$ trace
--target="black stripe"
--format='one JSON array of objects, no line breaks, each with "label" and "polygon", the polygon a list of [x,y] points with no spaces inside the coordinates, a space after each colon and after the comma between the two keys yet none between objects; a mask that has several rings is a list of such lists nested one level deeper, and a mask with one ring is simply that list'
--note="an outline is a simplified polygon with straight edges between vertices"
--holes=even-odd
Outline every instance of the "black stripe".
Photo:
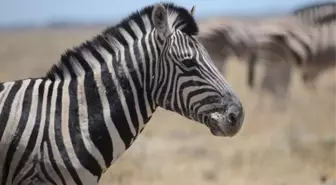
[{"label": "black stripe", "polygon": [[[83,136],[81,135],[80,128],[78,109],[78,100],[77,93],[78,81],[73,79],[70,83],[69,96],[70,94],[70,109],[69,111],[71,124],[69,125],[70,135],[76,154],[81,164],[93,174],[99,177],[101,174],[102,170],[98,162],[87,150],[84,144],[83,140]],[[105,124],[98,124],[99,119],[105,119],[102,117],[97,120],[97,125],[100,128],[98,134],[100,134],[99,137],[96,135],[93,140],[94,144],[100,149],[102,148],[108,151],[112,143],[107,131]],[[103,154],[107,154],[109,157],[112,156],[112,152],[99,151]],[[86,48],[92,52],[93,46],[91,45],[86,45]],[[92,139],[92,135],[97,133],[90,133]],[[96,138],[102,139],[99,141],[97,141]],[[101,146],[101,145],[105,145],[105,148]],[[84,60],[82,57],[79,59]],[[102,112],[100,116],[103,116]],[[103,137],[107,135],[109,137]]]},{"label": "black stripe", "polygon": [[20,101],[18,104],[22,104],[21,116],[17,127],[15,133],[13,133],[13,137],[9,146],[8,150],[6,154],[5,162],[3,166],[3,172],[1,185],[5,185],[8,177],[9,170],[11,166],[11,163],[16,151],[27,123],[30,111],[32,98],[33,88],[35,81],[31,81],[28,85],[26,90],[22,93],[24,93],[24,96],[21,103]]},{"label": "black stripe", "polygon": [[31,178],[36,172],[35,173],[36,164],[36,162],[23,177],[17,184],[20,185],[24,183],[25,181],[26,183],[26,180]]},{"label": "black stripe", "polygon": [[[120,84],[124,92],[125,98],[126,96],[126,101],[128,108],[130,114],[131,120],[136,131],[136,136],[137,136],[139,128],[139,122],[136,110],[136,105],[134,100],[135,98],[133,94],[131,86],[131,82],[126,77],[126,75],[118,75]],[[134,76],[136,80],[137,79],[137,75],[135,70],[129,70],[134,68],[130,54],[129,50],[127,48],[124,53],[124,57],[125,57],[123,62],[125,62],[128,69],[130,75],[130,79],[135,79],[131,76]],[[138,99],[143,96],[143,91],[138,92],[136,87],[138,86],[135,86],[136,93],[135,91],[135,93]],[[137,84],[133,81],[135,85],[136,85]],[[138,88],[141,89],[143,88]]]},{"label": "black stripe", "polygon": [[133,40],[137,40],[137,37],[130,25],[130,23],[124,25],[124,29],[125,29],[128,34],[129,32],[129,34],[132,38]]},{"label": "black stripe", "polygon": [[[141,85],[142,82],[141,81],[142,79],[139,79],[137,74],[135,70],[129,70],[130,74],[131,77],[134,83],[134,85],[137,91],[138,96],[138,103],[141,115],[144,117],[142,118],[146,118],[148,114],[146,110],[146,106],[144,96],[148,96],[148,94],[143,94],[148,92],[143,91],[143,87]],[[127,52],[125,56],[126,66],[127,64],[128,69],[135,69],[135,67],[133,64],[132,59],[129,52]],[[133,53],[135,57],[135,60],[139,60],[140,52],[143,52],[139,50],[138,44],[135,44],[131,47],[133,47]],[[136,64],[140,64],[138,66],[140,74],[140,78],[143,73],[143,68],[140,62],[136,61],[135,62]],[[148,100],[151,100],[151,98],[148,98]],[[137,126],[136,126],[137,128],[139,127]],[[143,121],[145,120],[140,120]],[[134,123],[137,124],[139,123]]]},{"label": "black stripe", "polygon": [[0,91],[1,93],[4,89],[4,84],[2,82],[0,85]]},{"label": "black stripe", "polygon": [[[185,97],[183,98],[187,99],[187,105],[186,105],[187,107],[192,106],[192,107],[198,104],[198,102],[191,102],[191,98],[199,94],[201,94],[205,92],[213,92],[213,94],[219,93],[216,90],[208,86],[209,87],[204,87],[201,89],[196,89],[193,91],[189,92],[189,94]],[[206,99],[202,99],[198,101],[203,101],[205,102],[199,105],[211,104],[210,103],[208,98],[204,98]],[[190,82],[187,82],[182,85],[185,85],[190,86]],[[203,86],[205,85],[202,85],[200,82],[200,86]]]},{"label": "black stripe", "polygon": [[[111,136],[109,134],[105,121],[103,111],[103,106],[100,97],[98,89],[98,85],[95,80],[93,74],[88,74],[84,80],[84,85],[87,103],[88,108],[89,130],[91,139],[102,155],[103,155],[106,166],[109,166],[112,161],[113,155],[113,148]],[[92,47],[88,47],[92,55],[103,65],[110,61],[104,61],[100,54]],[[100,72],[106,75],[110,75],[107,70],[107,67]],[[102,169],[99,167],[100,173],[96,176],[100,176]],[[102,77],[103,79],[103,74]]]},{"label": "black stripe", "polygon": [[[42,174],[40,175],[44,175],[44,176],[48,183],[50,183],[54,185],[57,185],[55,181],[51,178],[47,170],[46,169],[44,162],[40,162],[40,166]],[[43,157],[42,158],[43,160]]]},{"label": "black stripe", "polygon": [[[44,81],[42,81],[38,88],[38,95],[39,97],[37,105],[36,113],[36,117],[34,126],[28,141],[27,146],[22,157],[19,162],[17,167],[12,178],[12,182],[13,182],[15,178],[24,167],[30,156],[33,151],[36,144],[37,137],[39,133],[40,124],[41,120],[42,106],[43,99],[43,95],[45,86],[44,85]],[[35,111],[33,110],[29,113],[35,113]],[[23,122],[23,124],[26,124],[26,122]]]},{"label": "black stripe", "polygon": [[69,107],[69,129],[71,141],[75,152],[78,159],[84,168],[86,168],[91,173],[96,176],[100,176],[102,171],[102,170],[96,159],[88,152],[85,146],[83,141],[83,137],[81,134],[81,129],[79,119],[78,99],[77,90],[78,84],[77,80],[71,80],[70,84],[69,93],[69,100],[70,98]]},{"label": "black stripe", "polygon": [[173,103],[173,105],[172,109],[177,111],[177,112],[181,113],[181,110],[178,104],[178,94],[180,93],[177,88],[177,84],[178,84],[177,82],[178,78],[176,70],[175,71],[172,81],[172,85],[171,89],[174,90],[172,89],[176,90],[174,92],[172,91],[171,95],[174,96],[175,100],[171,103]]},{"label": "black stripe", "polygon": [[74,79],[77,77],[75,72],[74,71],[72,64],[73,66],[73,62],[69,63],[71,62],[66,62],[64,63],[63,63],[65,67],[66,67],[69,72],[71,78]]},{"label": "black stripe", "polygon": [[[126,62],[124,61],[120,61],[120,57],[119,55],[119,60],[114,60],[113,59],[112,64],[114,67],[114,72],[116,75],[116,77],[119,82],[120,87],[116,87],[123,91],[123,93],[126,99],[126,103],[131,117],[131,123],[129,123],[134,125],[134,126],[136,130],[139,124],[136,119],[137,115],[135,109],[134,99],[131,88],[129,80],[126,77],[124,70],[122,69],[121,62]],[[117,98],[120,104],[116,105],[115,103],[113,107],[111,107],[112,111],[114,108],[114,112],[112,117],[115,124],[118,123],[123,123],[125,127],[129,127],[129,125],[126,118],[126,114],[123,109],[121,102],[120,97],[119,97]],[[131,135],[124,135],[124,132],[119,132],[124,141],[126,140],[127,140],[127,143],[125,143],[127,149],[130,146],[132,138],[134,137],[131,131],[129,134]],[[120,112],[123,112],[123,115],[121,116],[115,112],[117,107],[118,107]],[[126,53],[120,53],[120,55],[124,55]],[[113,96],[117,96],[117,91],[116,94]],[[131,128],[128,129],[131,130]],[[114,104],[109,104],[112,105]],[[124,139],[126,136],[125,140]]]},{"label": "black stripe", "polygon": [[[151,52],[147,54],[153,55],[152,56],[153,63],[154,62],[158,62],[155,60],[157,56],[155,56],[155,50],[156,48],[154,47],[156,44],[155,40],[150,36],[148,37],[149,39],[149,45]],[[150,75],[154,76],[155,72],[155,68],[153,68],[153,65],[145,65],[148,66],[147,74],[148,73],[149,75],[149,71],[150,69],[148,68],[152,68],[152,73],[154,73]],[[154,108],[154,107],[151,106],[154,104],[154,103],[152,98],[148,98],[149,105],[150,105],[153,112]],[[150,81],[152,83],[148,84],[150,85],[150,89],[154,88],[153,87],[154,81],[152,78]],[[149,77],[148,79],[150,79]]]},{"label": "black stripe", "polygon": [[2,108],[2,110],[0,116],[0,123],[3,123],[1,124],[0,125],[0,141],[1,139],[3,134],[11,111],[11,107],[13,103],[15,97],[18,91],[22,85],[22,81],[17,81],[11,88]]},{"label": "black stripe", "polygon": [[[174,98],[176,98],[175,100],[176,102],[179,101],[181,105],[181,109],[180,111],[184,113],[185,113],[189,112],[186,110],[188,109],[187,105],[185,105],[183,100],[184,100],[185,97],[183,95],[183,89],[186,88],[182,86],[178,87],[176,82],[175,86],[176,84],[177,95],[175,96],[178,96]],[[184,75],[181,73],[177,74],[176,75],[177,81]],[[176,106],[178,107],[177,104]],[[178,88],[180,89],[177,89]]]},{"label": "black stripe", "polygon": [[[133,137],[133,135],[126,121],[126,117],[124,111],[123,111],[119,96],[118,98],[117,88],[121,88],[116,86],[113,82],[112,76],[108,70],[102,70],[102,77],[103,85],[105,86],[106,90],[106,96],[108,100],[110,108],[110,112],[111,118],[114,123],[116,128],[120,134],[121,138],[126,146],[130,143]],[[107,64],[103,64],[105,65],[102,65],[102,69],[107,68]],[[116,56],[112,56],[115,58],[112,60],[116,60]]]},{"label": "black stripe", "polygon": [[[311,48],[309,45],[309,43],[307,43],[302,40],[296,35],[293,32],[289,31],[289,33],[292,37],[298,41],[305,50],[307,55],[308,60],[310,60],[312,57],[313,56]],[[294,48],[289,47],[289,49],[294,56],[295,56],[297,63],[299,66],[303,64],[303,60],[294,50]]]},{"label": "black stripe", "polygon": [[145,64],[146,69],[146,73],[144,77],[145,80],[144,81],[146,82],[146,86],[145,86],[142,88],[149,89],[150,89],[150,83],[149,83],[151,78],[149,73],[149,65],[150,67],[149,62],[150,62],[149,57],[150,53],[147,48],[146,40],[144,39],[142,39],[141,42],[141,44],[143,51],[142,50],[144,57],[144,61],[143,61]]},{"label": "black stripe", "polygon": [[[106,36],[105,35],[101,35],[97,37],[97,42],[99,42],[99,46],[100,46],[106,50],[107,52],[113,54],[111,53],[115,53],[114,49],[113,49],[108,40]],[[109,62],[111,61],[107,61],[105,62]]]},{"label": "black stripe", "polygon": [[[46,165],[50,165],[51,163],[51,167],[55,170],[56,174],[60,177],[61,180],[63,185],[67,185],[65,184],[65,180],[60,171],[54,158],[53,152],[52,151],[49,133],[50,121],[50,112],[52,95],[53,91],[53,87],[55,84],[56,83],[52,82],[49,87],[47,97],[46,111],[45,126],[43,134],[43,139],[41,143],[40,150],[41,154],[41,158],[44,159],[44,143],[46,143],[48,155],[49,156],[50,164],[44,164],[43,161],[41,166],[43,167]],[[45,168],[42,168],[42,172],[51,183],[52,181],[55,185],[56,184],[49,175]]]},{"label": "black stripe", "polygon": [[[62,121],[62,105],[63,87],[64,83],[62,80],[59,84],[57,91],[56,105],[55,116],[55,122],[54,126],[55,132],[56,144],[64,163],[66,167],[76,184],[81,185],[82,185],[82,183],[73,165],[72,164],[65,147],[62,132],[62,125],[64,124]],[[67,88],[69,87],[64,87]]]}]

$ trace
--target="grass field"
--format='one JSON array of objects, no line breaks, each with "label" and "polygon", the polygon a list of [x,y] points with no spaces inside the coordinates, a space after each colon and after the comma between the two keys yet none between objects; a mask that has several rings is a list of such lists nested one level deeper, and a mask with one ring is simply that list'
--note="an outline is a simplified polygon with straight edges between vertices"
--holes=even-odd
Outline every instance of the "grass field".
[{"label": "grass field", "polygon": [[[221,138],[212,136],[208,129],[204,126],[188,120],[174,113],[160,109],[159,108],[143,133],[133,145],[102,177],[101,184],[138,185],[184,185],[188,184],[201,185],[219,184],[224,185],[319,185],[321,176],[327,176],[329,180],[335,180],[335,76],[335,71],[331,70],[320,78],[317,91],[308,91],[300,82],[296,73],[292,88],[292,95],[287,105],[287,109],[281,112],[271,108],[272,100],[266,95],[262,96],[263,103],[259,102],[260,97],[258,93],[250,91],[245,85],[245,66],[233,61],[229,66],[228,80],[241,98],[246,112],[245,121],[240,133],[232,138]],[[48,29],[17,31],[0,31],[0,81],[14,80],[29,77],[37,77],[43,75],[52,64],[58,61],[61,53],[67,48],[75,45],[99,32],[101,28],[89,28],[85,29],[67,29],[52,30]]]}]

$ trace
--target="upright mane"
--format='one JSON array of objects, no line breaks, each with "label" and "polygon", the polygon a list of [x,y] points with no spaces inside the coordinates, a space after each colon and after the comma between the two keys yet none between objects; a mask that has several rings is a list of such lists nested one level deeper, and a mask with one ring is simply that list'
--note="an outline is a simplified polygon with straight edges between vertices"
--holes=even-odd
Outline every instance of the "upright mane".
[{"label": "upright mane", "polygon": [[[56,80],[56,77],[63,79],[63,67],[70,69],[72,64],[71,57],[82,58],[81,54],[83,50],[87,50],[91,51],[100,47],[103,47],[106,43],[107,37],[111,38],[112,37],[116,39],[123,45],[127,45],[127,42],[119,31],[121,28],[127,31],[133,39],[137,39],[136,35],[129,25],[130,21],[134,21],[138,26],[144,34],[146,31],[145,26],[142,20],[142,17],[147,16],[152,28],[153,24],[151,17],[154,5],[150,5],[132,13],[127,17],[117,24],[104,30],[102,33],[96,36],[92,39],[84,42],[78,46],[73,47],[72,49],[68,49],[63,53],[59,62],[53,65],[47,73],[45,77],[52,80]],[[188,10],[173,3],[161,3],[167,9],[168,15],[168,21],[172,29],[178,29],[190,36],[197,35],[199,31],[198,26],[194,18]],[[91,70],[84,65],[84,71],[87,72]],[[77,60],[78,63],[82,64],[85,62],[82,60]],[[75,75],[73,72],[69,71],[71,75]]]}]

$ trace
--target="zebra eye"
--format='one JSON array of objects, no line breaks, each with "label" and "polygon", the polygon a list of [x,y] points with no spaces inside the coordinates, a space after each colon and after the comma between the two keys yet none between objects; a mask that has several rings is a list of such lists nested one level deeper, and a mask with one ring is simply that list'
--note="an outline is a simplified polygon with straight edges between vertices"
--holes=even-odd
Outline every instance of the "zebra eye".
[{"label": "zebra eye", "polygon": [[195,67],[196,62],[194,60],[190,59],[186,59],[182,61],[183,65],[189,68],[193,67],[194,65]]}]

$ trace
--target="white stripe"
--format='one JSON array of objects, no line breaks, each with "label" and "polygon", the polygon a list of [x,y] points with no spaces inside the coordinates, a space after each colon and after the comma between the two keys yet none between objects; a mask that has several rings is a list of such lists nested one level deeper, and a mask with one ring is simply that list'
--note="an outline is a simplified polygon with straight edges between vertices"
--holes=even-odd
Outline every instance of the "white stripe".
[{"label": "white stripe", "polygon": [[[112,119],[111,118],[111,113],[106,94],[104,96],[102,93],[101,98],[102,103],[103,101],[104,116],[105,122],[108,129],[109,135],[111,136],[113,145],[113,160],[111,164],[115,162],[118,158],[126,149],[125,143],[123,141],[120,135],[120,134],[115,126]],[[110,53],[108,53],[105,49],[101,48],[99,51],[101,55],[107,63],[109,70],[109,71],[112,75],[112,80],[115,80],[115,76],[113,76],[114,72],[112,68],[112,61],[113,59]],[[117,88],[115,81],[114,83]]]},{"label": "white stripe", "polygon": [[[129,34],[125,31],[128,34],[126,35],[128,36],[124,35],[125,39],[126,39],[128,43],[131,47],[129,47],[130,51],[129,50],[130,54],[134,68],[135,71],[138,77],[140,84],[142,85],[143,82],[140,80],[142,79],[141,74],[139,68],[139,63],[136,59],[134,51],[134,48],[131,46],[135,44],[133,38],[129,36]],[[140,33],[136,33],[138,32],[142,33],[141,32],[140,28],[138,27],[136,23],[133,20],[129,22],[130,27],[136,35]],[[138,42],[136,43],[141,42],[141,37],[136,37],[139,38],[135,41]]]},{"label": "white stripe", "polygon": [[78,176],[83,184],[91,185],[96,183],[96,179],[99,178],[94,176],[85,168],[84,168],[78,159],[75,152],[73,144],[71,140],[69,126],[69,108],[70,104],[69,89],[70,80],[66,80],[70,78],[70,74],[66,68],[63,69],[64,73],[64,79],[63,83],[62,100],[62,108],[61,119],[61,123],[57,123],[61,125],[62,123],[61,128],[63,143],[64,145],[69,158]]},{"label": "white stripe", "polygon": [[[111,118],[110,112],[111,112],[108,100],[106,96],[106,89],[101,78],[101,68],[97,66],[101,65],[100,64],[98,60],[88,53],[83,55],[86,60],[87,61],[91,61],[87,63],[89,64],[91,68],[97,68],[94,72],[94,79],[96,82],[101,103],[102,103],[103,112],[104,120],[106,126],[110,131],[111,124],[113,128],[114,127],[112,132],[117,130],[116,129],[113,122]],[[118,132],[114,132],[112,136],[110,132],[109,131],[109,135],[112,141],[112,146],[105,146],[108,147],[113,147],[113,154],[113,159],[117,158],[118,157],[118,152],[120,152],[124,152],[125,150],[125,146],[123,142],[120,137]],[[107,168],[107,166],[105,166],[105,162],[103,157],[99,151],[96,147],[92,142],[90,138],[89,132],[87,131],[87,135],[86,140],[91,143],[87,146],[89,151],[91,147],[92,149],[93,155],[98,157],[99,164],[100,164],[104,172]],[[85,115],[86,121],[85,119],[86,124],[82,126],[85,126],[85,130],[89,129],[88,122],[87,120],[88,114],[86,110],[82,109],[81,112]],[[81,102],[84,103],[78,106],[87,107],[87,101],[85,95],[81,95]],[[86,92],[83,86],[80,90],[82,94]],[[115,138],[119,143],[115,144],[113,144]],[[84,84],[84,78],[82,83],[80,84]],[[119,147],[119,149],[114,148],[115,147]],[[110,62],[105,60],[107,63]],[[119,150],[118,151],[114,151],[115,150]]]},{"label": "white stripe", "polygon": [[1,169],[0,171],[2,175],[3,173],[3,169],[5,161],[6,154],[8,151],[8,149],[12,140],[15,135],[14,133],[16,132],[19,121],[21,116],[23,104],[23,101],[24,93],[29,84],[31,80],[27,79],[28,80],[23,80],[20,89],[17,91],[12,103],[11,108],[9,115],[8,121],[6,123],[2,123],[2,124],[6,124],[3,135],[2,135],[0,147],[2,152],[2,155],[0,155],[0,165]]},{"label": "white stripe", "polygon": [[8,177],[7,185],[9,185],[12,183],[8,180],[13,178],[12,177],[12,176],[22,156],[25,151],[26,148],[34,127],[36,123],[37,109],[38,104],[39,100],[39,88],[42,81],[43,80],[40,79],[36,80],[32,90],[32,97],[26,97],[29,99],[31,98],[31,104],[30,106],[28,119],[26,123],[22,123],[26,125],[26,126],[20,138],[19,144],[13,157],[13,159],[11,163],[9,172]]},{"label": "white stripe", "polygon": [[[142,40],[138,40],[137,43],[138,48],[140,56],[140,61],[136,62],[139,63],[141,63],[143,68],[143,78],[144,82],[140,80],[141,82],[141,84],[144,89],[144,97],[145,102],[146,106],[146,111],[148,115],[151,115],[152,113],[150,108],[149,103],[147,96],[146,86],[146,80],[148,80],[144,77],[146,77],[146,63],[144,55],[144,49],[142,46],[141,42]],[[137,38],[141,38],[143,39],[143,34],[137,24],[133,21],[131,21],[131,27],[134,31],[135,35],[136,33]]]},{"label": "white stripe", "polygon": [[[148,65],[150,66],[149,71],[149,74],[150,78],[154,75],[152,70],[153,62],[160,62],[158,61],[153,61],[152,55],[151,53],[149,39],[152,28],[151,23],[148,17],[149,16],[143,16],[141,17],[145,27],[146,33],[146,34],[143,39],[145,39],[145,43],[148,53],[147,53],[149,56],[149,61],[144,61],[144,73],[146,78],[146,75],[148,72],[146,69],[147,64]],[[145,84],[152,81],[151,79],[147,79],[145,78]],[[155,107],[155,103],[153,100],[153,104],[150,106],[153,108]],[[151,111],[146,111],[149,113],[151,113]],[[145,86],[144,86],[145,88],[147,87]]]},{"label": "white stripe", "polygon": [[117,79],[123,75],[122,67],[123,64],[121,63],[125,63],[124,53],[124,49],[120,43],[115,38],[113,44],[115,48],[119,48],[120,50],[120,56],[118,56],[118,51],[116,54],[116,59],[118,64],[116,67],[118,68],[117,72],[119,73],[117,74],[115,74],[112,63],[109,65],[108,66],[110,72],[112,76],[112,79],[116,87],[118,95],[119,98],[125,115],[126,116],[126,120],[133,135],[134,137],[136,133],[136,131],[132,122],[131,117],[126,100],[126,98],[122,89],[119,80]]},{"label": "white stripe", "polygon": [[56,184],[62,184],[62,182],[60,178],[55,171],[51,164],[47,147],[47,143],[45,141],[43,144],[43,151],[44,155],[43,158],[43,162],[45,165],[46,172],[47,172],[50,177],[54,180]]},{"label": "white stripe", "polygon": [[[137,116],[138,124],[139,122],[139,127],[137,132],[140,133],[140,129],[141,131],[143,127],[144,129],[144,120],[143,116],[140,111],[138,96],[142,94],[147,92],[138,92],[136,88],[133,80],[131,76],[128,68],[126,64],[126,62],[128,62],[129,61],[121,60],[125,62],[121,62],[122,66],[123,66],[126,77],[128,80],[130,84],[132,91],[132,92],[134,99],[135,108]],[[127,48],[131,50],[127,51],[130,52],[132,57],[134,51],[132,45],[134,41],[133,40],[129,34],[123,29],[120,29],[120,33],[122,34],[129,45],[131,47]],[[132,58],[133,63],[136,63],[135,58]],[[145,114],[144,116],[146,116]]]},{"label": "white stripe", "polygon": [[62,175],[65,179],[66,182],[70,184],[75,184],[75,183],[71,177],[71,176],[67,170],[67,169],[62,159],[56,143],[55,128],[55,119],[56,105],[56,101],[58,89],[58,87],[60,83],[60,81],[55,81],[53,87],[50,108],[50,116],[49,135],[50,143],[54,159]]},{"label": "white stripe", "polygon": [[43,135],[44,133],[46,116],[47,104],[49,88],[51,83],[49,80],[45,82],[44,86],[43,99],[42,106],[42,110],[40,126],[39,134],[36,143],[36,147],[35,145],[34,151],[36,151],[40,152],[40,145],[42,145],[44,144],[43,148],[44,152],[43,150],[44,157],[43,155],[43,161],[45,165],[46,170],[48,174],[56,183],[57,184],[61,184],[61,180],[55,172],[54,169],[50,168],[50,162],[48,154],[46,142],[42,143]]}]

